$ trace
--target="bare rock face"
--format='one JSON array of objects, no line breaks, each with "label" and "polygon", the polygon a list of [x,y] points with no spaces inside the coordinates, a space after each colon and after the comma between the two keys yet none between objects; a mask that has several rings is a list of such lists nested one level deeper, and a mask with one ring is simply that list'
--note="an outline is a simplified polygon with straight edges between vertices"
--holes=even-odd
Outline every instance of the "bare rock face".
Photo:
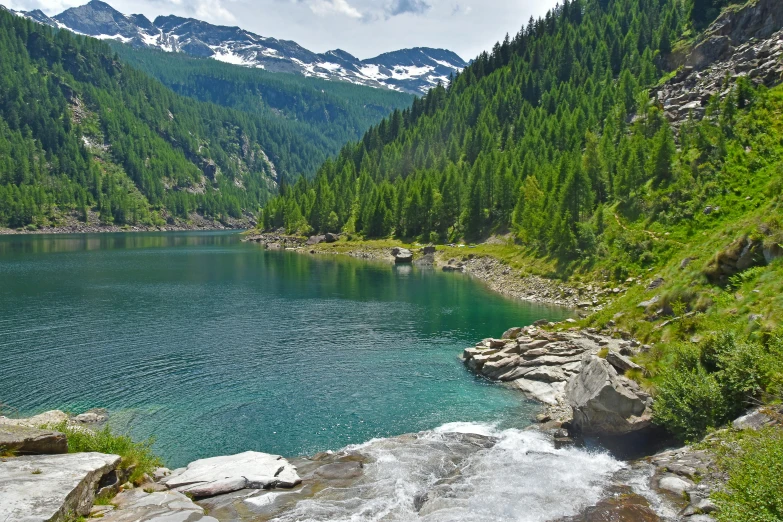
[{"label": "bare rock face", "polygon": [[83,516],[88,514],[93,503],[98,485],[102,478],[116,469],[120,462],[120,456],[97,453],[75,453],[60,455],[40,455],[11,458],[0,461],[0,520],[20,522],[46,522],[63,520],[67,514]]},{"label": "bare rock face", "polygon": [[33,454],[60,454],[67,453],[68,449],[66,436],[62,433],[54,431],[15,425],[0,425],[0,449],[13,452],[20,455]]},{"label": "bare rock face", "polygon": [[138,488],[122,492],[112,499],[117,508],[99,519],[105,522],[136,522],[140,521],[151,522],[218,522],[216,518],[205,515],[204,509],[196,504],[184,494],[172,491],[147,493]]},{"label": "bare rock face", "polygon": [[570,379],[565,390],[567,400],[573,410],[573,426],[577,431],[587,435],[607,435],[612,436],[623,435],[647,428],[651,425],[651,398],[630,380],[619,376],[614,368],[605,360],[595,356],[587,356],[582,362],[581,371]]},{"label": "bare rock face", "polygon": [[194,461],[185,468],[175,471],[161,481],[168,487],[190,495],[196,498],[205,498],[224,494],[243,489],[266,489],[278,487],[287,488],[293,487],[301,482],[294,466],[281,456],[249,451],[235,455],[215,457]]}]

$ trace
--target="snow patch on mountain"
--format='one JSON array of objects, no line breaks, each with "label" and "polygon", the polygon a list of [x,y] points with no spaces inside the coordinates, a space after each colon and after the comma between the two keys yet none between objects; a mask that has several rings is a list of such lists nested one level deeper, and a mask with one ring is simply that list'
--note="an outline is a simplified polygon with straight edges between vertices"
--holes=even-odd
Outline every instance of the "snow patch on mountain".
[{"label": "snow patch on mountain", "polygon": [[307,50],[295,42],[260,36],[237,27],[219,26],[194,19],[175,16],[159,16],[153,22],[140,14],[124,15],[100,0],[91,0],[88,4],[69,9],[51,18],[39,10],[15,13],[38,22],[104,40],[114,40],[137,47],[155,48],[167,52],[181,52],[198,57],[208,57],[234,65],[262,68],[272,72],[283,72],[396,90],[421,95],[439,83],[447,84],[451,75],[463,69],[468,64],[454,53],[448,50],[427,48],[404,49],[383,54],[375,58],[360,60],[349,53],[339,49],[320,54]]}]

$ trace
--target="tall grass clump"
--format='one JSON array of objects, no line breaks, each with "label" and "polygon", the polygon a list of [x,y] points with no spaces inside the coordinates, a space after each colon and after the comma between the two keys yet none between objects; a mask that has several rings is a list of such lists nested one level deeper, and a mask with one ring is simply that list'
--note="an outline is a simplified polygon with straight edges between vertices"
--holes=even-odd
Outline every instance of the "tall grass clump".
[{"label": "tall grass clump", "polygon": [[153,439],[137,442],[129,436],[114,433],[108,425],[94,431],[86,428],[70,426],[64,423],[53,428],[66,434],[68,442],[69,453],[94,452],[119,455],[122,459],[119,468],[124,469],[133,469],[128,481],[138,483],[144,474],[150,474],[158,467],[162,466],[162,461],[152,450]]}]

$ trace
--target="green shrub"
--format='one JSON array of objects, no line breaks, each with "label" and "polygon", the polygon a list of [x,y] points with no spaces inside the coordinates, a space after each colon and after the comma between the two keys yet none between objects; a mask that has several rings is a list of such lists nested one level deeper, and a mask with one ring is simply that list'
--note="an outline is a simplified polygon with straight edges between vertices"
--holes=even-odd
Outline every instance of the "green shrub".
[{"label": "green shrub", "polygon": [[725,490],[713,494],[713,498],[721,510],[714,515],[720,522],[779,522],[783,520],[783,431],[779,428],[767,428],[758,432],[747,430],[736,436],[737,440],[727,444],[720,444],[718,451],[718,463],[729,476]]},{"label": "green shrub", "polygon": [[114,434],[109,426],[96,431],[78,427],[69,426],[64,423],[53,427],[53,428],[66,434],[68,442],[68,449],[70,453],[95,452],[118,455],[123,458],[120,464],[121,469],[134,468],[128,480],[134,483],[139,481],[142,475],[146,473],[151,474],[154,469],[162,465],[161,459],[154,454],[151,447],[153,443],[152,438],[142,442],[134,442],[130,436]]},{"label": "green shrub", "polygon": [[692,441],[702,437],[709,429],[719,426],[727,416],[728,406],[720,385],[713,374],[708,373],[700,364],[696,369],[667,369],[660,379],[653,407],[653,419],[656,424],[664,427],[681,440]]}]

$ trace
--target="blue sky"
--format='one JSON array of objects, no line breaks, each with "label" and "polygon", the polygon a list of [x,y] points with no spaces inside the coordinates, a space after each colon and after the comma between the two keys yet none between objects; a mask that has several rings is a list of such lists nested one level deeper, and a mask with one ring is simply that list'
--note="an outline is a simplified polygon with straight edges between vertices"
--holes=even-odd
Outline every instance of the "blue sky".
[{"label": "blue sky", "polygon": [[[213,23],[238,26],[261,35],[294,41],[315,52],[341,48],[361,58],[368,58],[384,52],[408,47],[423,46],[451,49],[467,60],[488,49],[508,32],[514,35],[530,16],[540,16],[557,3],[553,0],[260,0],[106,0],[114,7],[125,14],[142,13],[153,19],[158,15],[174,14],[194,17]],[[8,7],[25,10],[40,8],[51,16],[69,7],[83,4],[88,0],[5,0]]]}]

